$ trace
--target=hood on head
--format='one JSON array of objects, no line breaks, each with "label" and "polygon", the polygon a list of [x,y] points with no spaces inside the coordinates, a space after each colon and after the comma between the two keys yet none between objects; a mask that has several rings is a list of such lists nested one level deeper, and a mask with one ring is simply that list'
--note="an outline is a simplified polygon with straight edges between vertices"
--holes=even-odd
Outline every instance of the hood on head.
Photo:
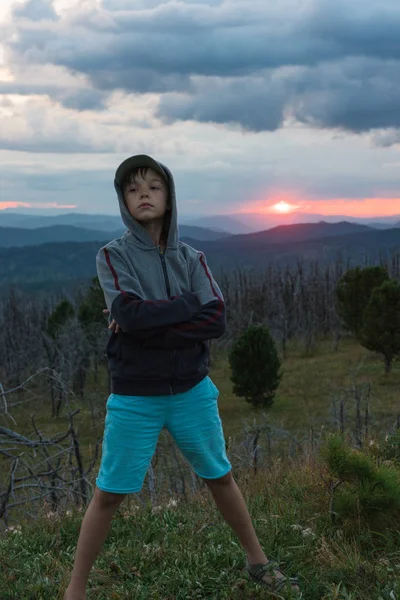
[{"label": "hood on head", "polygon": [[177,220],[177,213],[175,185],[172,173],[166,166],[147,155],[136,155],[127,159],[120,164],[115,174],[114,185],[117,193],[122,220],[137,242],[149,248],[154,248],[154,242],[144,227],[131,215],[124,202],[122,188],[122,181],[124,176],[127,172],[139,167],[147,167],[152,168],[162,174],[167,183],[169,198],[169,202],[172,210],[166,213],[166,219],[169,215],[169,226],[167,240],[167,247],[176,247],[179,239]]}]

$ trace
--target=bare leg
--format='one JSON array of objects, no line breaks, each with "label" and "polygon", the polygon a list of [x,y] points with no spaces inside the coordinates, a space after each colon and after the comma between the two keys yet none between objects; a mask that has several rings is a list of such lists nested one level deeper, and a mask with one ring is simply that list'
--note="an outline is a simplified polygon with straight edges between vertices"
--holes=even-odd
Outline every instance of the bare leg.
[{"label": "bare leg", "polygon": [[[221,479],[211,480],[204,479],[212,494],[215,502],[225,520],[235,532],[246,552],[248,560],[251,565],[265,564],[268,563],[268,559],[263,552],[252,523],[246,504],[240,491],[233,477],[231,471]],[[279,579],[284,576],[279,570],[274,570],[274,578]],[[292,585],[292,591],[299,590],[299,585]],[[271,576],[265,576],[270,580]]]},{"label": "bare leg", "polygon": [[125,494],[113,494],[102,491],[96,487],[93,497],[88,507],[83,520],[78,541],[77,546],[73,570],[72,570],[70,583],[65,593],[64,600],[85,600],[87,583],[90,571],[107,537],[111,524],[112,519],[118,507],[125,497]]},{"label": "bare leg", "polygon": [[215,502],[225,520],[236,533],[246,553],[251,564],[257,564],[269,562],[262,549],[255,531],[245,502],[241,493],[230,471],[227,475],[220,479],[212,480],[204,479],[212,494]]}]

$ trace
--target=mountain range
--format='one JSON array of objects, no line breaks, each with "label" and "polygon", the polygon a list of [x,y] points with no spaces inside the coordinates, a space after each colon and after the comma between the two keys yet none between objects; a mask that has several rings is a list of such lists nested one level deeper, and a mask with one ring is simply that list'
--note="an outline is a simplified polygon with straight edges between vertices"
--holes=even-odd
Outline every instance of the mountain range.
[{"label": "mountain range", "polygon": [[229,231],[234,234],[249,233],[263,231],[283,225],[290,225],[325,222],[330,223],[346,222],[365,225],[378,229],[384,229],[395,226],[396,222],[400,222],[400,214],[389,217],[365,218],[358,218],[341,215],[330,216],[300,212],[291,212],[286,214],[267,212],[239,213],[232,215],[216,215],[193,217],[182,217],[181,222],[185,224],[199,225],[208,228],[219,228],[225,231]]},{"label": "mountain range", "polygon": [[[362,218],[351,217],[344,215],[338,215],[328,216],[320,214],[299,212],[294,211],[286,214],[269,212],[253,213],[243,213],[232,215],[235,219],[246,225],[256,231],[271,229],[280,225],[291,225],[323,222],[334,223],[345,222],[361,224],[380,229],[392,227],[400,220],[400,214],[394,215],[390,217]],[[211,217],[213,222],[217,223],[215,217]],[[203,226],[207,226],[207,220],[203,222]],[[236,232],[239,233],[249,233],[246,231]]]},{"label": "mountain range", "polygon": [[[0,247],[6,247],[35,246],[46,243],[59,242],[80,242],[101,241],[105,243],[121,236],[126,230],[126,228],[121,228],[113,231],[109,230],[102,230],[86,229],[70,225],[53,225],[34,229],[11,227],[0,227]],[[213,241],[229,235],[223,232],[218,232],[199,227],[182,225],[180,228],[181,237],[191,238],[197,241]]]},{"label": "mountain range", "polygon": [[[259,213],[245,213],[229,215],[190,216],[183,216],[179,218],[180,227],[185,226],[195,226],[221,233],[238,234],[245,234],[269,229],[282,225],[291,225],[305,223],[317,223],[322,221],[332,223],[345,222],[362,224],[379,229],[383,229],[395,226],[395,222],[400,222],[400,214],[390,217],[357,219],[352,217],[336,215],[331,217],[318,214],[310,214],[298,212],[294,212],[287,214]],[[0,227],[10,227],[28,229],[35,229],[45,227],[52,227],[56,225],[67,225],[91,230],[112,232],[125,228],[120,215],[108,215],[73,213],[47,215],[19,212],[7,209],[0,211]]]},{"label": "mountain range", "polygon": [[[53,216],[20,213],[4,210],[0,212],[0,227],[30,229],[34,229],[57,226],[61,225],[66,226],[70,226],[99,231],[115,231],[125,227],[120,216],[121,215],[105,215],[73,213],[51,215]],[[233,218],[228,216],[217,217],[203,218],[186,221],[180,219],[180,227],[196,227],[210,230],[220,233],[248,233],[256,230]]]},{"label": "mountain range", "polygon": [[334,236],[355,234],[356,233],[371,232],[376,231],[375,228],[365,225],[343,221],[338,223],[330,223],[323,221],[317,223],[299,223],[291,225],[282,225],[263,231],[243,235],[243,234],[231,236],[225,242],[225,247],[232,246],[236,246],[243,243],[247,246],[263,244],[271,244],[287,242],[292,243],[305,240],[309,240]]},{"label": "mountain range", "polygon": [[34,229],[59,225],[66,225],[88,229],[92,229],[100,231],[113,231],[118,230],[124,227],[121,217],[114,215],[104,215],[72,213],[64,214],[58,214],[50,216],[12,212],[8,210],[4,210],[0,212],[0,227],[9,227],[27,229]]},{"label": "mountain range", "polygon": [[[301,260],[305,263],[318,260],[322,264],[335,260],[340,255],[347,265],[365,264],[369,262],[375,262],[393,250],[400,254],[400,225],[383,230],[350,222],[334,223],[320,222],[281,226],[263,232],[226,236],[211,240],[182,236],[182,240],[205,253],[210,267],[217,277],[221,270],[228,271],[238,268],[264,269],[271,262],[281,265],[294,266]],[[96,275],[95,258],[98,249],[112,237],[108,236],[106,238],[82,242],[73,242],[43,243],[33,246],[0,248],[0,294],[11,284],[16,284],[26,289],[44,290],[64,286],[70,289],[81,282],[85,283]]]},{"label": "mountain range", "polygon": [[[306,263],[317,261],[322,265],[335,260],[339,255],[350,265],[354,266],[377,261],[383,256],[393,251],[400,253],[400,227],[381,230],[353,224],[339,223],[330,228],[328,223],[314,224],[284,226],[280,233],[273,229],[261,234],[252,234],[245,236],[235,236],[212,242],[197,242],[196,247],[205,253],[212,268],[220,270],[231,270],[232,267],[261,269],[269,262],[287,266],[295,266],[300,260]],[[194,241],[186,240],[189,244],[194,245]]]}]

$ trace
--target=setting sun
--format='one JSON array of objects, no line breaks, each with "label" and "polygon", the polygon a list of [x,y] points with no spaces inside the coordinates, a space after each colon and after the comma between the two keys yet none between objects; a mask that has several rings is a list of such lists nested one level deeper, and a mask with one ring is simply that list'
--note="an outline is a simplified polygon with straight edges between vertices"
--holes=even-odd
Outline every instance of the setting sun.
[{"label": "setting sun", "polygon": [[284,201],[280,201],[272,206],[272,209],[280,213],[288,213],[294,210],[296,207]]}]

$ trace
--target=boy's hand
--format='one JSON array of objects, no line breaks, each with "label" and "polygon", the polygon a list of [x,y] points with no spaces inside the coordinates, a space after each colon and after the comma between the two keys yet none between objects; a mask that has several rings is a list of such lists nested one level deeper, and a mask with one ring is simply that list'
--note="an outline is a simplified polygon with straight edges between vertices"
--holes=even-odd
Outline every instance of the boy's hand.
[{"label": "boy's hand", "polygon": [[[111,323],[108,327],[108,329],[114,330],[115,328],[115,333],[118,333],[119,329],[120,331],[120,326],[118,325],[114,319],[113,319]],[[103,312],[103,313],[108,315],[110,311],[108,309],[104,309]]]}]

